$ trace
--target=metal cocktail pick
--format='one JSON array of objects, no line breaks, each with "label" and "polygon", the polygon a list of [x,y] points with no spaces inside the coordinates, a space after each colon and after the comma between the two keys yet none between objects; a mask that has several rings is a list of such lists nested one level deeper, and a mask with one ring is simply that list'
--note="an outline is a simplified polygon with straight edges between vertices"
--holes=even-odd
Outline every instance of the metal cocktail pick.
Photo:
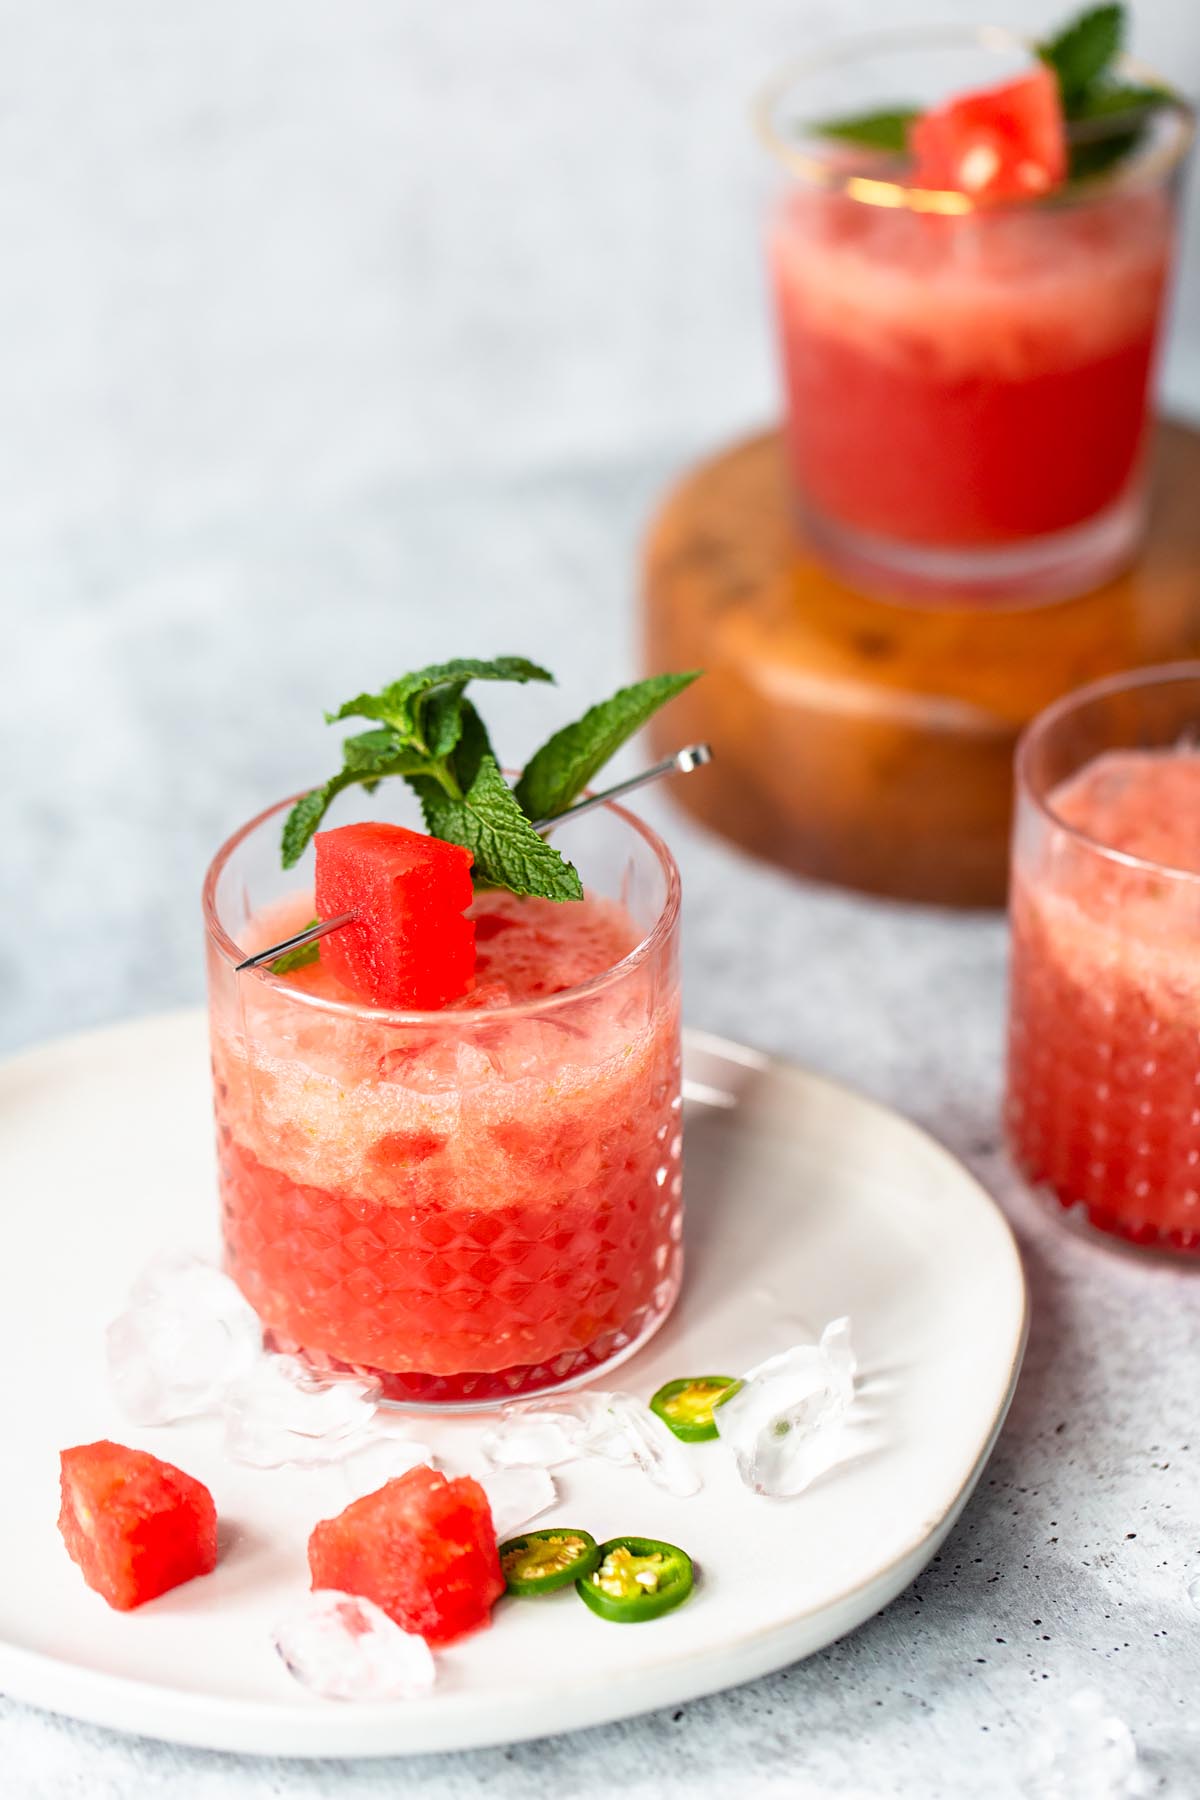
[{"label": "metal cocktail pick", "polygon": [[[668,775],[690,773],[711,761],[713,753],[707,742],[685,747],[670,757],[603,791],[582,799],[558,814],[535,822],[535,830],[546,832],[552,827],[603,805]],[[350,911],[311,926],[283,941],[258,952],[236,965],[235,973],[273,962],[287,952],[317,940],[351,922],[355,915]]]}]

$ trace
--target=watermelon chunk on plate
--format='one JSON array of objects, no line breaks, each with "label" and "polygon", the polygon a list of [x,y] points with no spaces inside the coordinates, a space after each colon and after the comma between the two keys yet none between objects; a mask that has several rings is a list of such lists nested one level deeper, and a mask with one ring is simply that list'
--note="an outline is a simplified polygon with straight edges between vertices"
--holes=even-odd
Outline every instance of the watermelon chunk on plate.
[{"label": "watermelon chunk on plate", "polygon": [[211,1494],[197,1479],[148,1453],[103,1440],[61,1452],[61,1507],[58,1526],[69,1554],[81,1569],[86,1582],[116,1610],[128,1611],[195,1577],[211,1572],[217,1562],[217,1517]]},{"label": "watermelon chunk on plate", "polygon": [[469,1476],[451,1480],[422,1464],[356,1501],[335,1518],[318,1523],[310,1536],[308,1551],[313,1590],[332,1589],[370,1599],[406,1631],[422,1636],[431,1644],[444,1644],[488,1623],[492,1606],[505,1589],[489,1505],[482,1487]]},{"label": "watermelon chunk on plate", "polygon": [[473,899],[470,850],[393,824],[363,822],[316,834],[315,912],[322,920],[353,911],[354,921],[322,939],[321,964],[352,990],[375,1005],[400,1009],[433,1010],[467,992],[475,967],[474,923],[461,916]]},{"label": "watermelon chunk on plate", "polygon": [[1022,78],[990,89],[965,94],[923,115],[910,127],[909,142],[914,162],[912,181],[919,187],[957,190],[983,202],[1035,198],[1062,184],[1067,175],[1067,144],[1057,78],[1048,67],[1041,65]]}]

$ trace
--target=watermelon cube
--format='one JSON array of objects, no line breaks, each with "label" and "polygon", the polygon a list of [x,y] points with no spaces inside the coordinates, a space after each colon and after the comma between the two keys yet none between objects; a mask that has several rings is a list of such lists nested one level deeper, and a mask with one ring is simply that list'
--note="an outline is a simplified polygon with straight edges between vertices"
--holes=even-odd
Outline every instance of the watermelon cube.
[{"label": "watermelon cube", "polygon": [[86,1582],[116,1610],[130,1610],[195,1577],[212,1572],[217,1560],[217,1516],[211,1495],[199,1481],[153,1455],[109,1441],[100,1441],[61,1452],[61,1507],[58,1526],[69,1554],[81,1569]]},{"label": "watermelon cube", "polygon": [[429,1644],[444,1644],[488,1623],[492,1606],[505,1589],[489,1505],[482,1487],[469,1476],[452,1480],[422,1464],[349,1505],[338,1517],[318,1523],[310,1537],[308,1551],[313,1590],[332,1589],[370,1599],[406,1631],[422,1636]]},{"label": "watermelon cube", "polygon": [[1049,67],[1040,65],[1025,77],[993,88],[963,95],[925,114],[910,127],[910,146],[915,162],[913,180],[921,187],[959,190],[981,201],[1025,200],[1046,193],[1063,182],[1067,173],[1067,142],[1057,78]]},{"label": "watermelon cube", "polygon": [[322,940],[321,963],[349,988],[374,1004],[392,1009],[435,1009],[467,992],[475,969],[474,923],[461,916],[473,899],[470,850],[385,822],[342,826],[316,835],[316,913],[322,919],[353,911],[355,920]]}]

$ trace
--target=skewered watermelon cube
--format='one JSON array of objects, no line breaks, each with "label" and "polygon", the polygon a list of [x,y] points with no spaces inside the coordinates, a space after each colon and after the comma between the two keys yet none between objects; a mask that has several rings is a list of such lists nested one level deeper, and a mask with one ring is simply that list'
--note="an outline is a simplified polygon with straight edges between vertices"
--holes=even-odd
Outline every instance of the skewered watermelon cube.
[{"label": "skewered watermelon cube", "polygon": [[211,1494],[198,1480],[148,1453],[104,1440],[61,1452],[61,1507],[58,1526],[69,1554],[81,1569],[86,1582],[117,1610],[130,1610],[195,1577],[212,1572],[217,1560],[217,1517]]},{"label": "skewered watermelon cube", "polygon": [[484,1490],[470,1476],[451,1480],[426,1466],[418,1466],[351,1504],[338,1517],[318,1523],[309,1540],[308,1552],[313,1589],[333,1589],[371,1599],[405,1630],[441,1645],[488,1624],[492,1606],[505,1589],[490,1510]]},{"label": "skewered watermelon cube", "polygon": [[925,114],[910,127],[910,146],[915,162],[913,179],[918,186],[958,190],[982,201],[1015,200],[1045,194],[1065,180],[1067,172],[1067,144],[1057,78],[1049,67],[1042,65],[1020,79],[989,89],[963,95]]},{"label": "skewered watermelon cube", "polygon": [[396,825],[363,822],[316,834],[316,913],[322,920],[353,911],[354,921],[326,937],[321,944],[321,963],[346,985],[371,1003],[390,1008],[434,1009],[466,993],[475,970],[474,924],[461,915],[474,898],[470,870],[473,859],[470,850]]}]

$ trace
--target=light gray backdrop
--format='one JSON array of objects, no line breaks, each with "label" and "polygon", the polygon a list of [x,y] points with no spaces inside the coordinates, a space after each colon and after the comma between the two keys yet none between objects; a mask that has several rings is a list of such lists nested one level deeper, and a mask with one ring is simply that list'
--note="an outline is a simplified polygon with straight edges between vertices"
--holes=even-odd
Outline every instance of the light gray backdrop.
[{"label": "light gray backdrop", "polygon": [[[0,1037],[7,1046],[201,996],[197,892],[207,854],[251,810],[323,772],[331,752],[321,706],[438,654],[523,650],[561,670],[562,695],[494,705],[510,756],[634,666],[636,542],[657,493],[689,458],[772,416],[775,386],[757,241],[764,172],[746,120],[747,96],[773,65],[834,30],[983,12],[972,5],[761,0],[106,0],[0,4],[0,558],[4,827]],[[255,1765],[123,1741],[0,1702],[0,1789],[20,1800],[142,1800],[142,1796],[561,1795],[1014,1796],[1038,1724],[1080,1686],[1097,1685],[1136,1730],[1156,1792],[1195,1793],[1200,1623],[1184,1592],[1200,1565],[1193,1383],[1200,1306],[1195,1285],[1078,1247],[1036,1218],[1006,1173],[996,1140],[1004,933],[1001,922],[881,906],[789,882],[673,822],[687,884],[688,1016],[853,1080],[932,1125],[1000,1189],[1024,1236],[1037,1304],[1028,1372],[1000,1452],[944,1556],[888,1614],[789,1675],[640,1723],[509,1752],[338,1770]],[[1144,0],[1135,46],[1187,88],[1200,87],[1200,10],[1192,0]],[[1175,404],[1200,410],[1200,222],[1194,219],[1166,379]],[[1022,0],[1007,18],[1042,26],[1042,10]]]}]

